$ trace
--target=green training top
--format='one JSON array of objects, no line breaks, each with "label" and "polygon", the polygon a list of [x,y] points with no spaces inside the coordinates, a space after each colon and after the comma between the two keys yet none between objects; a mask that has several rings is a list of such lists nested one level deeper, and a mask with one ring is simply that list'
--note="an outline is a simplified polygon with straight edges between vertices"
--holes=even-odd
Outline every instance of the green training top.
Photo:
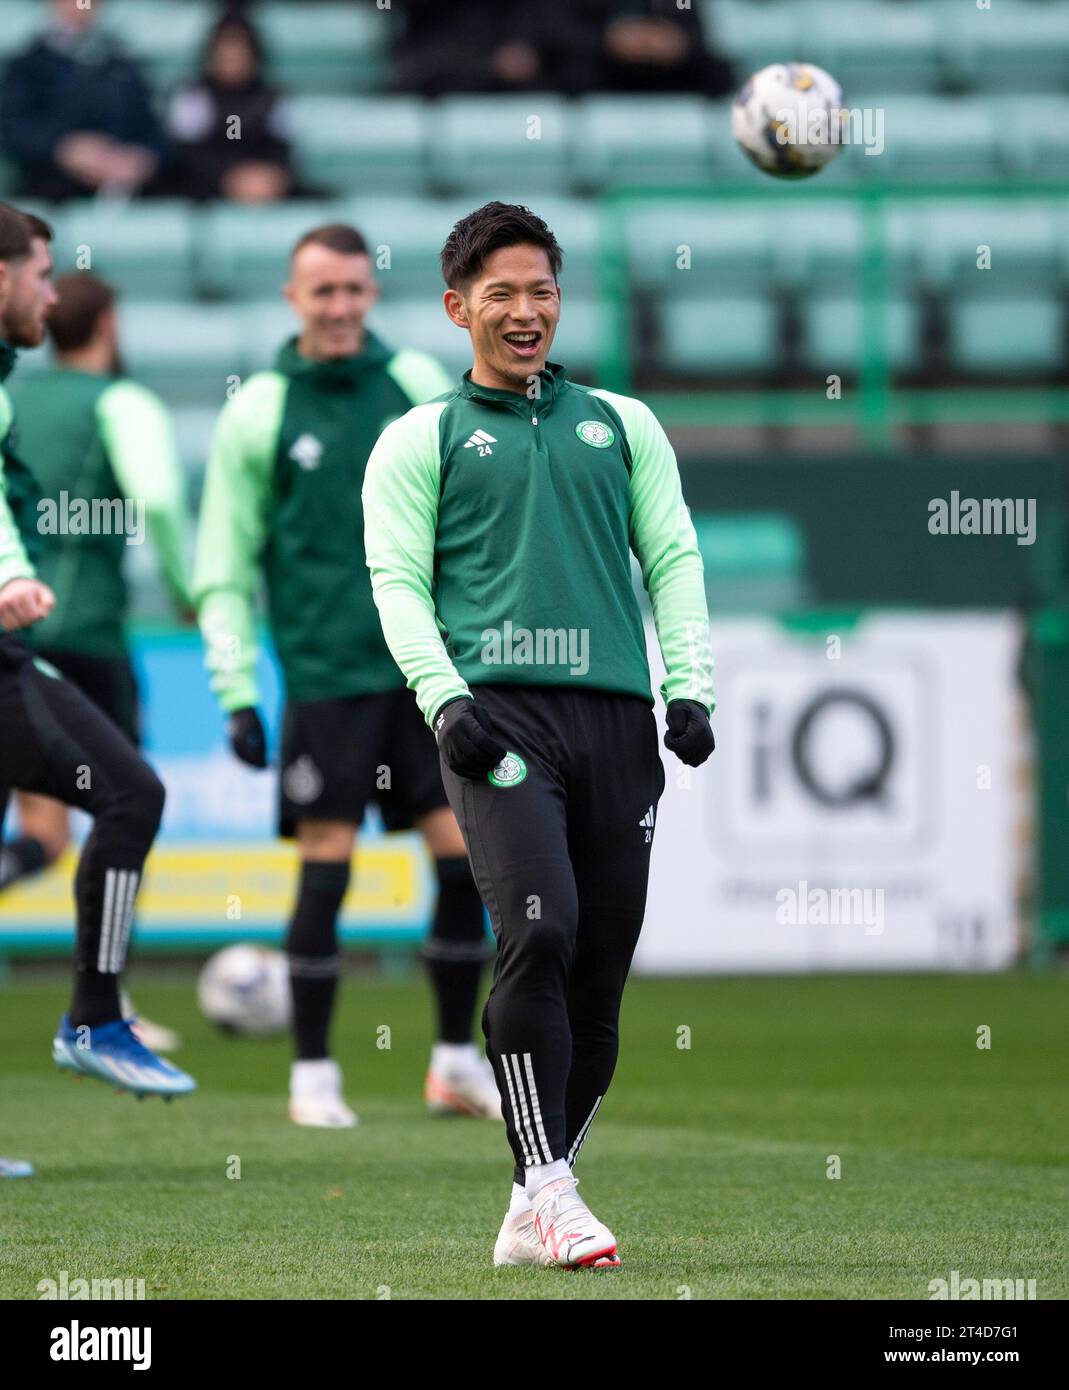
[{"label": "green training top", "polygon": [[653,703],[641,615],[631,576],[630,551],[639,559],[668,676],[660,691],[666,700],[683,697],[713,708],[708,616],[700,552],[682,493],[674,452],[653,413],[639,400],[569,382],[562,367],[548,363],[530,396],[476,385],[469,374],[442,399],[416,407],[384,431],[368,463],[364,487],[365,545],[373,589],[387,643],[430,724],[443,702],[483,683],[586,687],[631,694]]},{"label": "green training top", "polygon": [[197,543],[194,586],[213,687],[225,712],[257,704],[255,604],[261,573],[265,579],[271,627],[291,700],[314,700],[379,692],[404,684],[382,636],[364,558],[361,487],[368,456],[382,428],[416,404],[449,389],[449,378],[433,359],[412,350],[393,352],[369,331],[360,355],[321,363],[299,355],[294,337],[280,350],[274,369],[251,376],[220,412],[208,466]]},{"label": "green training top", "polygon": [[36,527],[38,492],[33,476],[17,454],[13,407],[3,383],[13,370],[16,362],[16,351],[5,342],[0,341],[0,588],[15,578],[35,578],[34,559],[40,548]]},{"label": "green training top", "polygon": [[128,546],[141,544],[149,534],[159,555],[163,574],[176,606],[191,605],[184,569],[189,523],[181,466],[168,413],[158,396],[135,382],[59,366],[23,381],[13,394],[18,416],[20,446],[33,461],[33,473],[43,495],[37,505],[37,529],[41,545],[37,565],[38,577],[53,589],[57,603],[51,615],[32,628],[33,645],[115,659],[125,655],[124,618],[128,599],[123,570]]}]

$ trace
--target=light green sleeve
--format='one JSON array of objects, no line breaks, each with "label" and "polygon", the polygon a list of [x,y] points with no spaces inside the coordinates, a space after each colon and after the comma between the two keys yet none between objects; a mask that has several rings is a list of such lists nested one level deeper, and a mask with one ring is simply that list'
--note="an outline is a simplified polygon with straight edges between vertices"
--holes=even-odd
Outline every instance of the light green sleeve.
[{"label": "light green sleeve", "polygon": [[640,563],[644,583],[650,597],[658,639],[667,675],[660,692],[665,701],[683,697],[700,703],[711,713],[715,705],[712,683],[713,660],[710,646],[708,609],[705,594],[703,565],[694,528],[682,494],[676,458],[665,432],[648,406],[636,399],[597,389],[590,393],[607,401],[617,412],[624,425],[632,457],[630,536],[631,547]]},{"label": "light green sleeve", "polygon": [[455,383],[436,359],[424,353],[409,348],[396,352],[387,365],[387,372],[413,405],[425,403],[452,390]]},{"label": "light green sleeve", "polygon": [[[35,578],[35,570],[27,555],[18,529],[7,502],[6,485],[2,456],[0,456],[0,589],[12,580],[19,578]],[[6,390],[0,385],[0,442],[5,439],[10,429],[13,417],[13,410]]]},{"label": "light green sleeve", "polygon": [[368,459],[362,493],[365,522],[365,552],[384,637],[428,724],[445,700],[471,693],[448,656],[436,615],[432,590],[440,476],[439,421],[445,402],[419,405],[384,429]]},{"label": "light green sleeve", "polygon": [[195,557],[193,589],[212,687],[224,712],[255,706],[260,700],[255,678],[257,656],[256,607],[271,499],[274,458],[286,395],[286,379],[276,372],[254,374],[222,409],[213,435],[200,513]]},{"label": "light green sleeve", "polygon": [[105,390],[97,400],[97,420],[118,483],[124,494],[144,506],[146,523],[176,605],[187,609],[191,602],[186,570],[191,526],[184,488],[184,481],[172,424],[164,404],[155,394],[133,381],[119,381]]}]

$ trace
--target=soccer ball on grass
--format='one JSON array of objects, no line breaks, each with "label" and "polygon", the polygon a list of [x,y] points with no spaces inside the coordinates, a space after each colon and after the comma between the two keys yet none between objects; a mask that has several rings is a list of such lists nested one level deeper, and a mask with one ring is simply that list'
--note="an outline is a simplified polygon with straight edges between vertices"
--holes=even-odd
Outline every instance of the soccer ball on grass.
[{"label": "soccer ball on grass", "polygon": [[210,957],[201,971],[198,982],[198,1002],[203,1015],[226,1032],[251,1036],[268,1036],[282,1032],[289,1026],[292,1008],[287,961],[281,951],[245,943],[227,947]]}]

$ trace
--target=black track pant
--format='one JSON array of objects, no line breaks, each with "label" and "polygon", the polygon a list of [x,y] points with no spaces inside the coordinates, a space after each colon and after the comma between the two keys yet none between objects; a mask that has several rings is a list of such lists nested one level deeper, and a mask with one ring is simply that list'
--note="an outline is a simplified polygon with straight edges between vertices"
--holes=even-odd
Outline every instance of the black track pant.
[{"label": "black track pant", "polygon": [[37,664],[19,644],[7,638],[0,648],[0,828],[8,791],[13,788],[52,797],[89,813],[95,822],[81,853],[75,884],[77,910],[76,967],[114,976],[121,973],[143,862],[158,830],[164,802],[163,784],[126,737],[98,707],[72,683],[59,676],[46,674],[45,663]]},{"label": "black track pant", "polygon": [[511,784],[497,787],[488,778],[462,779],[442,764],[445,787],[467,843],[477,883],[499,944],[493,986],[482,1017],[488,1055],[495,1069],[520,1182],[523,1168],[564,1158],[573,1164],[614,1072],[618,1050],[618,1018],[623,989],[643,920],[656,806],[665,785],[654,714],[641,698],[565,687],[477,686],[472,692],[517,760],[499,769]]}]

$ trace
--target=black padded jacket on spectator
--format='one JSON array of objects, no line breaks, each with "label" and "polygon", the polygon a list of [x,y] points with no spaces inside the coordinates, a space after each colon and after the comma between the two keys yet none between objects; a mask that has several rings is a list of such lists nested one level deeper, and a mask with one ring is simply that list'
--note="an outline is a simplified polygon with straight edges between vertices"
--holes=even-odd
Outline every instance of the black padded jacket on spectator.
[{"label": "black padded jacket on spectator", "polygon": [[0,150],[19,167],[23,195],[57,200],[84,195],[88,190],[54,163],[51,152],[60,140],[73,132],[92,132],[107,135],[120,142],[147,147],[163,158],[167,143],[150,101],[149,90],[141,72],[111,35],[96,30],[75,36],[51,30],[10,61],[0,87]]},{"label": "black padded jacket on spectator", "polygon": [[[247,162],[267,162],[291,170],[291,151],[287,102],[277,91],[259,79],[241,88],[219,85],[206,78],[177,89],[172,97],[167,118],[168,131],[175,147],[175,163],[172,179],[176,193],[200,199],[220,198],[222,178],[230,169]],[[234,138],[230,132],[240,129],[240,138]],[[241,123],[236,128],[233,123],[235,118]]]}]

